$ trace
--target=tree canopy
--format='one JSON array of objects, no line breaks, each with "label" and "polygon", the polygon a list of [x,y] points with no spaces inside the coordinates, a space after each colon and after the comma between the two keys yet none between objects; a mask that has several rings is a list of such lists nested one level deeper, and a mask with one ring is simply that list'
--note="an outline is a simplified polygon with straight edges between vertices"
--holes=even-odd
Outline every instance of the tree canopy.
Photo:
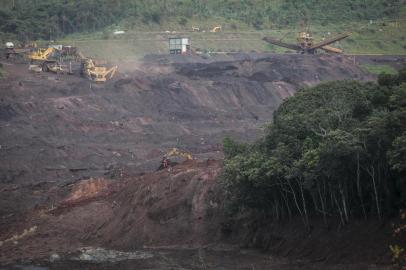
[{"label": "tree canopy", "polygon": [[224,146],[226,155],[224,175],[224,182],[228,197],[235,209],[251,208],[277,220],[299,216],[307,226],[311,217],[322,217],[327,221],[330,217],[339,218],[344,225],[353,218],[366,217],[374,217],[381,219],[397,213],[398,209],[406,204],[406,71],[402,70],[398,75],[382,75],[379,80],[380,84],[349,81],[325,83],[315,87],[301,90],[293,97],[287,99],[274,114],[273,122],[267,128],[266,136],[253,145],[242,146],[228,139]]},{"label": "tree canopy", "polygon": [[193,16],[210,22],[219,17],[244,23],[257,28],[267,28],[275,26],[297,25],[299,23],[307,21],[317,24],[341,23],[345,21],[351,21],[377,19],[397,16],[402,9],[402,0],[343,0],[339,1],[331,0],[290,0],[286,1],[272,0],[224,0],[220,1],[216,0],[103,0],[82,0],[78,1],[56,0],[3,0],[0,9],[0,33],[17,35],[20,40],[27,39],[48,39],[58,37],[75,32],[94,31],[113,24],[118,24],[124,20],[145,24],[154,23],[158,24],[166,20],[178,21],[182,25],[186,24]]}]

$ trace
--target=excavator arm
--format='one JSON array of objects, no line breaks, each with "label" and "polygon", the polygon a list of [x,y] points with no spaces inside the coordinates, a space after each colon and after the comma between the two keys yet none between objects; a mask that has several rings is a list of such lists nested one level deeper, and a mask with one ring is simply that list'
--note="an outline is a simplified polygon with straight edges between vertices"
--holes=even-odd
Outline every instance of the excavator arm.
[{"label": "excavator arm", "polygon": [[[308,49],[309,50],[313,50],[321,48],[322,49],[327,46],[333,43],[341,40],[346,38],[351,35],[349,33],[346,33],[339,35],[325,40],[321,42],[315,44]],[[328,50],[328,46],[327,49],[325,50]],[[330,48],[332,48],[331,46]]]},{"label": "excavator arm", "polygon": [[291,44],[283,42],[280,40],[275,39],[270,37],[264,37],[263,40],[271,44],[286,48],[293,50],[300,51],[303,49],[301,47],[295,44]]},{"label": "excavator arm", "polygon": [[109,79],[112,79],[116,72],[118,68],[119,67],[115,66],[106,71],[105,76],[106,78],[110,73]]},{"label": "excavator arm", "polygon": [[328,45],[326,46],[324,46],[319,49],[321,49],[327,52],[340,54],[343,53],[343,50],[338,48],[332,47]]},{"label": "excavator arm", "polygon": [[37,61],[44,61],[49,60],[50,56],[56,51],[54,48],[50,47],[46,49],[39,49],[36,51],[35,51],[28,55],[28,57],[30,60]]},{"label": "excavator arm", "polygon": [[184,157],[185,158],[189,160],[193,160],[193,156],[189,153],[187,152],[181,151],[177,148],[174,148],[172,149],[165,154],[165,157],[178,156]]}]

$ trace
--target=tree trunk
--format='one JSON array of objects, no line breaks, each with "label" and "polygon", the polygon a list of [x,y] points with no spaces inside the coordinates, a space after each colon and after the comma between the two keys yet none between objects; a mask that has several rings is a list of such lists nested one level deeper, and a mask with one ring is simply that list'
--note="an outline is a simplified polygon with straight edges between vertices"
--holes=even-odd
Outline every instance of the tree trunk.
[{"label": "tree trunk", "polygon": [[381,212],[379,202],[379,198],[376,183],[375,174],[375,170],[373,165],[371,165],[369,170],[368,168],[367,171],[371,178],[372,179],[374,191],[376,204],[377,214],[380,221],[381,219]]}]

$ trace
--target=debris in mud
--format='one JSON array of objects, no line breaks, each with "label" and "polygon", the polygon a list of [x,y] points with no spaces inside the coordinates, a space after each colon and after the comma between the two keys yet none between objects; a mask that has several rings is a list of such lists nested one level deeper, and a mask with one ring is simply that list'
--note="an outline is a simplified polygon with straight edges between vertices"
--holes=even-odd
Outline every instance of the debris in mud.
[{"label": "debris in mud", "polygon": [[153,254],[147,252],[141,251],[129,252],[125,252],[113,250],[109,250],[102,248],[85,247],[80,249],[80,255],[72,258],[74,260],[84,261],[97,263],[116,262],[127,260],[140,260],[152,258]]},{"label": "debris in mud", "polygon": [[0,241],[0,247],[7,243],[11,242],[17,245],[19,240],[24,238],[25,237],[33,234],[37,230],[37,226],[34,226],[29,229],[25,229],[22,234],[18,235],[14,235],[10,238],[7,239],[3,241]]},{"label": "debris in mud", "polygon": [[55,253],[56,254],[51,254],[50,258],[49,259],[50,262],[52,263],[60,260],[61,259],[60,255]]}]

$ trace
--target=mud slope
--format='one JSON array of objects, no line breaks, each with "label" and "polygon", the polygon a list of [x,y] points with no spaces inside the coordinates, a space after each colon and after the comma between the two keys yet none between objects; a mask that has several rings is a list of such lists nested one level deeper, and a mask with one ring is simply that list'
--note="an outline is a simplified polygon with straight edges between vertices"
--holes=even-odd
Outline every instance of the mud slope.
[{"label": "mud slope", "polygon": [[28,215],[24,222],[12,224],[7,233],[0,233],[0,263],[22,259],[30,260],[48,258],[51,252],[65,254],[72,252],[83,246],[106,247],[122,250],[133,250],[148,246],[184,246],[189,248],[219,241],[221,237],[221,204],[217,179],[221,170],[221,163],[216,161],[189,161],[171,169],[149,174],[125,178],[119,181],[102,178],[84,180],[74,185],[62,188],[54,188],[49,192],[50,196],[46,202]]},{"label": "mud slope", "polygon": [[352,61],[343,57],[291,55],[238,55],[234,57],[219,56],[215,58],[187,57],[150,57],[143,63],[121,63],[119,76],[105,85],[96,85],[75,76],[58,76],[50,74],[31,74],[26,71],[26,66],[5,64],[8,79],[0,81],[0,179],[3,184],[28,184],[53,181],[65,182],[91,176],[108,174],[113,175],[122,170],[143,171],[156,168],[162,153],[175,146],[195,153],[210,156],[215,155],[224,136],[229,135],[248,141],[255,139],[260,131],[260,127],[271,120],[272,113],[284,98],[293,95],[298,88],[315,84],[321,81],[348,79],[368,79],[360,69],[352,65]]},{"label": "mud slope", "polygon": [[[368,221],[361,221],[339,230],[335,228],[325,229],[317,224],[310,235],[301,223],[292,221],[288,224],[259,224],[246,215],[245,220],[231,221],[224,216],[223,200],[224,194],[218,179],[222,169],[221,162],[212,160],[205,161],[188,161],[167,170],[130,177],[116,181],[106,178],[87,179],[68,186],[49,190],[49,196],[46,202],[29,213],[24,221],[13,224],[6,232],[0,233],[0,267],[18,263],[47,265],[55,269],[202,269],[202,262],[208,262],[207,269],[350,269],[389,269],[384,266],[369,266],[370,263],[389,263],[388,246],[390,235],[390,227]],[[89,262],[88,266],[76,261],[83,247],[94,250],[100,248],[112,251],[139,252],[145,250],[149,260],[127,260],[121,264],[109,264],[108,260],[97,264]],[[252,250],[244,253],[239,248],[244,245],[253,245],[271,250],[273,255],[278,254],[289,259],[284,261]],[[61,261],[54,263],[48,262],[53,254],[57,254]],[[210,258],[210,252],[218,258]],[[295,261],[303,258],[307,260]]]},{"label": "mud slope", "polygon": [[150,56],[143,63],[128,62],[119,64],[120,72],[116,78],[103,85],[97,85],[77,76],[55,75],[50,73],[34,74],[28,72],[26,65],[5,63],[7,78],[0,81],[0,214],[0,228],[21,217],[20,213],[44,202],[47,196],[46,191],[53,186],[62,186],[93,176],[105,176],[112,179],[136,173],[154,170],[158,167],[163,154],[171,147],[177,147],[192,152],[197,158],[221,158],[221,141],[227,135],[247,142],[257,138],[263,126],[272,119],[272,114],[283,99],[294,94],[296,89],[328,80],[355,79],[365,80],[369,78],[349,59],[344,57],[328,56],[242,54],[233,56],[199,57],[187,57]]}]

